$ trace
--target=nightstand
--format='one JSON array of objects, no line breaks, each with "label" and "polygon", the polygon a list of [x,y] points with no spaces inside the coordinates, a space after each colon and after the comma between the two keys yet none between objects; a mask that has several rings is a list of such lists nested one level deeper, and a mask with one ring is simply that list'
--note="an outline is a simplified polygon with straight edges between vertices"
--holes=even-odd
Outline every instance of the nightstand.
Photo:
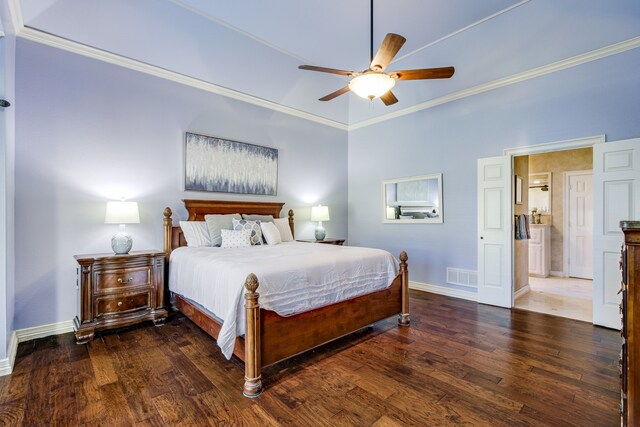
[{"label": "nightstand", "polygon": [[305,239],[295,240],[299,242],[314,243],[329,244],[338,245],[342,246],[344,244],[345,240],[345,239],[326,238],[323,240],[307,239]]},{"label": "nightstand", "polygon": [[93,339],[95,332],[127,326],[151,319],[156,324],[162,323],[169,313],[164,307],[164,271],[165,253],[158,251],[138,251],[123,255],[108,254],[76,255],[75,258],[78,264],[77,273],[77,282],[79,303],[78,314],[74,320],[74,326],[77,343],[82,344]]}]

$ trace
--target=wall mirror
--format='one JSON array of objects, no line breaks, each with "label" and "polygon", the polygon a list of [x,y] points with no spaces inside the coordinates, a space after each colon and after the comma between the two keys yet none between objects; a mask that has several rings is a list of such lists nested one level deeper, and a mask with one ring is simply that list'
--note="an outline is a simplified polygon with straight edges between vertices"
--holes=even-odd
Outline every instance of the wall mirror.
[{"label": "wall mirror", "polygon": [[443,223],[442,184],[442,173],[412,177],[388,180],[383,181],[383,223]]},{"label": "wall mirror", "polygon": [[551,172],[545,172],[541,173],[529,174],[528,205],[528,209],[530,213],[535,207],[537,213],[546,215],[551,214],[552,191],[551,178]]}]

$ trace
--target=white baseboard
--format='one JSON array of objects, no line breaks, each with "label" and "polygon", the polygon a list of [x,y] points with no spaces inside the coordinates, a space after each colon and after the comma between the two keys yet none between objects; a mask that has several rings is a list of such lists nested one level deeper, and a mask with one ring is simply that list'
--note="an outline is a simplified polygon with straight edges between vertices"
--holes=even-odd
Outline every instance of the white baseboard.
[{"label": "white baseboard", "polygon": [[518,290],[514,292],[514,300],[530,292],[531,291],[530,286],[528,283],[527,284]]},{"label": "white baseboard", "polygon": [[71,332],[74,330],[74,324],[72,320],[71,320],[22,329],[15,331],[19,343],[39,338]]},{"label": "white baseboard", "polygon": [[477,293],[435,285],[411,281],[409,283],[409,288],[421,291],[463,299],[472,301],[477,302]]},{"label": "white baseboard", "polygon": [[0,359],[0,376],[7,375],[11,374],[13,367],[17,351],[18,341],[17,335],[15,331],[10,334],[9,340],[9,344],[7,350],[7,358],[3,359]]},{"label": "white baseboard", "polygon": [[567,277],[563,271],[550,271],[549,274],[550,276],[555,277]]},{"label": "white baseboard", "polygon": [[39,338],[71,332],[74,330],[74,325],[72,320],[71,320],[33,327],[16,330],[11,334],[7,352],[7,358],[3,359],[0,359],[0,376],[11,374],[15,360],[18,344],[27,341]]}]

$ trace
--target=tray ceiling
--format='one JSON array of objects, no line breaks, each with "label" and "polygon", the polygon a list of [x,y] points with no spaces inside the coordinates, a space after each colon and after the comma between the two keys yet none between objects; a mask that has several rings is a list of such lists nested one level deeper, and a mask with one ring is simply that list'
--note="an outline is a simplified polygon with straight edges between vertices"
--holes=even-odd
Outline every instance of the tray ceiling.
[{"label": "tray ceiling", "polygon": [[549,65],[626,41],[626,49],[640,47],[640,2],[633,0],[604,1],[600,0],[456,0],[438,1],[408,0],[375,2],[374,47],[378,46],[386,33],[393,32],[406,36],[407,42],[388,70],[454,65],[457,73],[449,80],[406,81],[395,86],[394,91],[400,102],[387,108],[379,100],[372,103],[351,93],[329,102],[321,102],[317,99],[345,85],[348,78],[298,70],[297,66],[304,63],[344,69],[363,70],[369,63],[369,0],[328,0],[313,2],[291,0],[214,2],[207,0],[109,0],[16,0],[13,5],[20,8],[25,30],[33,34],[51,35],[205,82],[293,111],[353,126],[429,105],[432,101],[452,99],[470,89]]}]

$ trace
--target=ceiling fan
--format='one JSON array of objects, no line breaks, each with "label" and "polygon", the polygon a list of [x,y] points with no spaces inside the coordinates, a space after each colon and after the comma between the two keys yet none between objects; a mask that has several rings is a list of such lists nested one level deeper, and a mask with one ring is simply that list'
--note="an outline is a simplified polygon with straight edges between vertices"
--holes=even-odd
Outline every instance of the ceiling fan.
[{"label": "ceiling fan", "polygon": [[330,68],[308,65],[299,65],[299,69],[349,76],[353,77],[348,85],[319,99],[321,101],[329,101],[351,90],[361,97],[372,100],[379,97],[386,106],[394,104],[399,101],[391,91],[397,80],[414,80],[451,78],[455,71],[454,67],[401,70],[386,73],[385,70],[406,41],[403,36],[389,32],[385,37],[375,56],[373,54],[373,0],[371,0],[370,51],[371,61],[368,68],[360,72],[350,71]]}]

